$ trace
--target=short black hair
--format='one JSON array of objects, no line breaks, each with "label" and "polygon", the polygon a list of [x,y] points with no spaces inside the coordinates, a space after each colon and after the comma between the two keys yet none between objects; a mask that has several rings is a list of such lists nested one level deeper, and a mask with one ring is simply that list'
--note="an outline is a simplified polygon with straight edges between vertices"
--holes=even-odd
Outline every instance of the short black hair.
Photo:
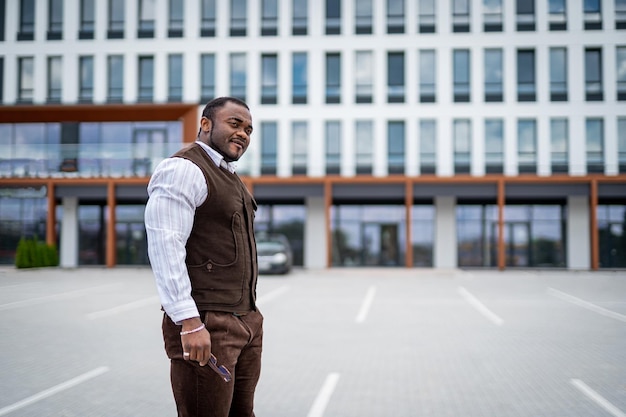
[{"label": "short black hair", "polygon": [[213,116],[214,116],[216,109],[223,107],[227,102],[232,102],[242,106],[249,110],[250,110],[247,104],[242,100],[235,97],[226,96],[215,98],[208,102],[204,108],[202,113],[202,117],[205,117],[213,122],[214,122]]}]

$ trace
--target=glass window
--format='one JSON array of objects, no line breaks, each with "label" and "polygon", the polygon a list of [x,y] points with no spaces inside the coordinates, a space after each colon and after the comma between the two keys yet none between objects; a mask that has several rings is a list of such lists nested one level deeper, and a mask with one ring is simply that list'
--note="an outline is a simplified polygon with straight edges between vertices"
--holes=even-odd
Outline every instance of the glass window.
[{"label": "glass window", "polygon": [[155,22],[155,16],[156,0],[139,0],[138,23],[138,27],[137,38],[154,38]]},{"label": "glass window", "polygon": [[436,101],[436,50],[419,50],[419,98],[420,102],[425,103],[425,102],[432,103]]},{"label": "glass window", "polygon": [[483,0],[483,30],[486,32],[501,32],[503,29],[503,11],[502,0]]},{"label": "glass window", "polygon": [[371,174],[373,166],[373,134],[374,136],[373,127],[374,129],[373,122],[369,120],[356,120],[355,125],[356,161],[356,174]]},{"label": "glass window", "polygon": [[326,53],[326,103],[341,103],[341,58],[339,53]]},{"label": "glass window", "polygon": [[486,173],[503,173],[504,157],[504,123],[502,119],[485,119],[485,167]]},{"label": "glass window", "polygon": [[261,104],[276,104],[278,95],[278,59],[276,54],[263,54],[261,57],[262,64],[261,75]]},{"label": "glass window", "polygon": [[535,0],[516,0],[516,15],[517,31],[535,31]]},{"label": "glass window", "polygon": [[201,0],[200,33],[202,37],[214,37],[216,28],[216,0]]},{"label": "glass window", "polygon": [[484,204],[482,205],[457,205],[456,212],[457,238],[457,248],[458,263],[459,267],[466,267],[475,266],[479,267],[490,266],[492,267],[497,265],[497,235],[498,213],[498,206],[494,204]]},{"label": "glass window", "polygon": [[598,205],[597,210],[599,253],[599,268],[626,268],[626,234],[626,205],[622,204],[612,204],[610,205]]},{"label": "glass window", "polygon": [[601,0],[584,0],[584,26],[585,30],[602,30],[602,19],[601,4]]},{"label": "glass window", "polygon": [[550,48],[550,97],[551,101],[567,101],[568,97],[567,76],[567,52],[566,48],[559,47],[557,48]]},{"label": "glass window", "polygon": [[470,0],[452,0],[452,25],[453,23],[452,32],[470,32]]},{"label": "glass window", "polygon": [[173,101],[178,102],[182,101],[183,91],[183,54],[170,54],[168,57],[168,101]]},{"label": "glass window", "polygon": [[622,101],[626,100],[626,46],[620,46],[616,48],[616,71],[617,93],[617,100]]},{"label": "glass window", "polygon": [[326,7],[325,32],[328,35],[341,33],[341,0],[325,0]]},{"label": "glass window", "polygon": [[94,60],[93,56],[80,56],[79,59],[79,70],[80,74],[79,85],[79,101],[84,102],[93,102],[94,75],[94,66],[93,64]]},{"label": "glass window", "polygon": [[390,103],[403,103],[405,100],[405,73],[404,52],[389,52],[387,62],[387,101]]},{"label": "glass window", "polygon": [[48,57],[48,78],[47,82],[48,86],[47,97],[47,101],[57,103],[61,101],[62,89],[62,79],[63,75],[62,64],[62,57],[58,56],[53,57]]},{"label": "glass window", "polygon": [[436,173],[436,143],[437,139],[436,134],[436,119],[425,119],[419,121],[419,146],[420,168],[421,174],[432,174]]},{"label": "glass window", "polygon": [[626,0],[615,0],[615,29],[626,29]]},{"label": "glass window", "polygon": [[3,92],[4,86],[4,57],[0,57],[0,106],[3,102],[4,98],[4,90]]},{"label": "glass window", "polygon": [[230,95],[246,101],[246,86],[247,82],[246,65],[246,53],[230,53]]},{"label": "glass window", "polygon": [[261,36],[276,36],[278,33],[278,0],[262,0],[261,32]]},{"label": "glass window", "polygon": [[308,77],[307,70],[308,65],[307,52],[299,52],[293,53],[292,90],[292,104],[307,104],[307,94],[308,86],[307,81]]},{"label": "glass window", "polygon": [[387,134],[388,138],[388,174],[403,174],[405,171],[405,123],[402,121],[390,121],[388,124],[388,130]]},{"label": "glass window", "polygon": [[551,31],[562,30],[567,30],[567,5],[566,0],[549,0],[549,13],[548,18],[549,24],[549,28]]},{"label": "glass window", "polygon": [[471,121],[468,119],[457,119],[453,121],[453,135],[454,157],[454,161],[455,173],[470,173],[471,169],[471,144],[472,140],[471,135]]},{"label": "glass window", "polygon": [[387,33],[391,34],[398,33],[405,33],[405,27],[404,18],[405,12],[404,8],[405,8],[404,0],[387,0]]},{"label": "glass window", "polygon": [[435,214],[435,210],[433,205],[413,205],[411,209],[411,243],[413,254],[413,266],[418,267],[433,267],[433,257]]},{"label": "glass window", "polygon": [[17,41],[28,40],[34,40],[35,21],[35,0],[20,0],[20,10],[19,31],[17,35]]},{"label": "glass window", "polygon": [[535,50],[517,50],[517,95],[518,101],[536,101],[535,69]]},{"label": "glass window", "polygon": [[122,39],[124,36],[125,14],[125,4],[124,0],[109,0],[108,5],[108,27],[107,38],[112,39]]},{"label": "glass window", "polygon": [[107,58],[107,69],[108,87],[107,100],[113,102],[119,102],[123,101],[124,81],[124,55],[112,55]]},{"label": "glass window", "polygon": [[18,102],[32,102],[34,97],[34,57],[20,57],[18,60]]},{"label": "glass window", "polygon": [[587,48],[585,51],[585,83],[586,101],[602,101],[603,99],[602,61],[602,53],[601,49],[591,48]]},{"label": "glass window", "polygon": [[551,161],[552,173],[568,173],[568,120],[565,118],[552,118],[550,122],[551,152]]},{"label": "glass window", "polygon": [[587,172],[590,173],[600,173],[604,172],[604,133],[603,120],[599,118],[588,118],[586,121],[586,150]]},{"label": "glass window", "polygon": [[261,122],[261,175],[276,175],[277,169],[277,163],[278,159],[277,154],[277,149],[278,131],[276,122]]},{"label": "glass window", "polygon": [[230,0],[230,36],[246,36],[247,30],[247,0]]},{"label": "glass window", "polygon": [[307,35],[308,31],[308,0],[292,0],[292,35]]},{"label": "glass window", "polygon": [[153,56],[140,56],[138,66],[138,101],[153,101],[154,79],[154,60]]},{"label": "glass window", "polygon": [[168,37],[173,38],[183,37],[184,19],[184,0],[169,0],[169,18],[168,33]]},{"label": "glass window", "polygon": [[418,0],[418,33],[435,33],[436,29],[436,4],[435,0]]},{"label": "glass window", "polygon": [[484,55],[484,96],[485,102],[503,102],[503,54],[502,49],[486,49]]},{"label": "glass window", "polygon": [[48,27],[47,40],[58,40],[62,39],[63,23],[63,0],[49,0],[48,5]]},{"label": "glass window", "polygon": [[341,168],[341,121],[328,121],[325,126],[326,150],[326,174],[340,174]]},{"label": "glass window", "polygon": [[453,50],[453,80],[454,102],[470,102],[470,50]]},{"label": "glass window", "polygon": [[307,122],[302,121],[292,122],[292,173],[295,175],[304,175],[307,173],[308,137],[308,129]]},{"label": "glass window", "polygon": [[518,120],[518,169],[519,173],[536,173],[537,155],[537,144],[536,121],[529,119]]},{"label": "glass window", "polygon": [[372,103],[373,99],[373,81],[374,77],[373,70],[373,53],[370,51],[357,51],[355,57],[355,83],[356,103]]},{"label": "glass window", "polygon": [[201,101],[205,103],[209,101],[215,97],[215,54],[201,54]]},{"label": "glass window", "polygon": [[620,173],[626,173],[626,117],[619,117],[617,123],[617,127],[618,145],[617,143],[618,151],[618,164]]},{"label": "glass window", "polygon": [[372,34],[373,18],[373,7],[372,0],[355,0],[355,34]]}]

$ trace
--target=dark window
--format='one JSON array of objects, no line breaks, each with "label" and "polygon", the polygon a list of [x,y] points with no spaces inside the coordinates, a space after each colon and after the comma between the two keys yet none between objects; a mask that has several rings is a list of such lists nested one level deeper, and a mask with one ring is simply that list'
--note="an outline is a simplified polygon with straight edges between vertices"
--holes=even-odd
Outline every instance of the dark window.
[{"label": "dark window", "polygon": [[214,37],[216,29],[216,0],[202,0],[201,7],[200,35],[203,37]]},{"label": "dark window", "polygon": [[215,97],[215,54],[201,54],[201,102],[205,103],[209,101]]},{"label": "dark window", "polygon": [[354,76],[355,80],[355,91],[356,95],[355,99],[356,103],[372,103],[373,99],[373,55],[372,51],[356,51],[356,68],[359,69]]},{"label": "dark window", "polygon": [[568,97],[567,78],[567,52],[566,48],[550,48],[550,97],[551,101],[567,101]]},{"label": "dark window", "polygon": [[549,30],[554,31],[567,30],[567,5],[566,0],[549,0],[549,13],[548,17],[549,23]]},{"label": "dark window", "polygon": [[139,0],[138,21],[138,25],[137,38],[154,38],[155,25],[156,9],[156,0]]},{"label": "dark window", "polygon": [[453,50],[453,88],[454,102],[470,102],[470,50]]},{"label": "dark window", "polygon": [[432,103],[436,101],[436,54],[435,50],[420,50],[419,53],[419,100],[423,103]]},{"label": "dark window", "polygon": [[261,175],[276,175],[277,171],[277,164],[278,160],[277,155],[277,143],[278,131],[276,122],[261,122]]},{"label": "dark window", "polygon": [[123,55],[110,55],[107,60],[107,72],[108,84],[107,101],[112,102],[123,102],[124,78],[124,59]]},{"label": "dark window", "polygon": [[143,102],[150,102],[153,100],[154,80],[154,58],[151,56],[139,56],[138,75],[138,101]]},{"label": "dark window", "polygon": [[4,57],[0,56],[0,104],[2,104],[4,100],[3,88],[4,86]]},{"label": "dark window", "polygon": [[472,145],[471,124],[470,120],[466,119],[458,119],[453,121],[453,135],[454,157],[454,172],[457,174],[466,174],[471,172],[471,149]]},{"label": "dark window", "polygon": [[535,71],[535,54],[534,50],[517,50],[517,95],[518,101],[536,101]]},{"label": "dark window", "polygon": [[622,174],[626,174],[626,117],[619,117],[617,123],[617,134],[618,162],[619,172]]},{"label": "dark window", "polygon": [[586,121],[586,151],[587,173],[604,173],[604,130],[603,119],[597,118],[588,118]]},{"label": "dark window", "polygon": [[405,13],[404,6],[405,8],[404,1],[406,0],[387,0],[387,33],[392,34],[401,33],[405,33],[405,28],[404,17]]},{"label": "dark window", "polygon": [[246,99],[247,76],[246,69],[246,53],[230,53],[230,95],[245,101]]},{"label": "dark window", "polygon": [[94,80],[94,60],[93,56],[80,56],[79,59],[79,69],[80,73],[79,78],[79,101],[82,102],[89,102],[89,103],[93,101]]},{"label": "dark window", "polygon": [[556,118],[550,120],[551,150],[551,173],[568,173],[569,168],[568,157],[568,120],[565,118]]},{"label": "dark window", "polygon": [[94,39],[95,21],[95,0],[81,0],[80,5],[80,23],[78,37],[80,39]]},{"label": "dark window", "polygon": [[421,174],[432,174],[436,173],[436,167],[437,163],[436,156],[437,141],[436,126],[436,120],[432,119],[433,120],[420,120],[419,125],[419,147],[420,169]]},{"label": "dark window", "polygon": [[626,29],[626,0],[615,0],[615,29]]},{"label": "dark window", "polygon": [[418,24],[418,33],[435,33],[436,29],[436,4],[435,0],[419,0],[418,7],[419,7]]},{"label": "dark window", "polygon": [[292,35],[307,35],[308,31],[308,0],[292,0]]},{"label": "dark window", "polygon": [[169,0],[169,18],[168,37],[173,38],[178,38],[183,37],[184,23],[184,0]]},{"label": "dark window", "polygon": [[585,85],[586,101],[603,101],[602,59],[602,53],[601,49],[592,49],[590,48],[585,50]]},{"label": "dark window", "polygon": [[355,0],[355,34],[373,34],[373,7],[372,0]]},{"label": "dark window", "polygon": [[47,87],[48,85],[47,94],[47,102],[52,103],[57,103],[61,102],[62,86],[62,59],[59,55],[54,57],[48,57]]},{"label": "dark window", "polygon": [[485,173],[503,173],[504,159],[504,123],[502,119],[485,119]]},{"label": "dark window", "polygon": [[173,102],[178,102],[182,101],[183,93],[183,54],[172,54],[168,56],[168,101]]},{"label": "dark window", "polygon": [[452,0],[452,26],[452,31],[462,33],[470,32],[470,0]]},{"label": "dark window", "polygon": [[626,46],[620,46],[616,48],[616,67],[617,89],[617,100],[622,101],[626,101]]},{"label": "dark window", "polygon": [[387,134],[388,138],[388,174],[404,174],[405,170],[405,123],[401,121],[390,121],[388,124],[388,130]]},{"label": "dark window", "polygon": [[516,0],[516,21],[517,31],[535,31],[535,0]]},{"label": "dark window", "polygon": [[387,101],[390,103],[403,103],[405,100],[405,75],[404,52],[388,52],[387,69]]},{"label": "dark window", "polygon": [[124,39],[124,26],[125,22],[124,7],[125,7],[124,0],[109,0],[108,7],[108,24],[107,39]]},{"label": "dark window", "polygon": [[307,104],[307,89],[308,91],[307,82],[308,77],[307,70],[307,53],[293,53],[292,82],[292,104]]},{"label": "dark window", "polygon": [[585,30],[602,30],[602,19],[601,4],[601,0],[584,0],[584,26]]},{"label": "dark window", "polygon": [[340,103],[341,93],[341,61],[339,53],[328,53],[326,56],[326,103]]},{"label": "dark window", "polygon": [[261,58],[262,65],[261,72],[261,104],[276,104],[278,95],[278,59],[276,54],[263,54]]},{"label": "dark window", "polygon": [[5,39],[5,29],[6,9],[5,0],[0,0],[0,42],[4,41]]},{"label": "dark window", "polygon": [[521,120],[518,120],[518,173],[536,173],[537,169],[537,138],[536,121],[533,119],[525,119]]},{"label": "dark window", "polygon": [[20,16],[19,27],[17,37],[17,41],[23,41],[34,40],[35,18],[35,0],[20,0]]},{"label": "dark window", "polygon": [[369,120],[357,120],[355,123],[356,153],[355,151],[356,167],[356,175],[371,175],[373,167],[373,155],[374,129],[373,122]]},{"label": "dark window", "polygon": [[278,33],[278,0],[262,0],[261,32],[261,36],[276,36]]},{"label": "dark window", "polygon": [[247,0],[230,0],[230,36],[235,37],[246,36],[247,32]]},{"label": "dark window", "polygon": [[503,102],[503,53],[501,49],[486,49],[484,56],[484,98],[485,102]]},{"label": "dark window", "polygon": [[48,5],[48,25],[47,40],[61,40],[63,36],[63,0],[49,0]]},{"label": "dark window", "polygon": [[326,35],[341,34],[341,0],[325,0],[326,6],[325,31]]},{"label": "dark window", "polygon": [[326,174],[340,174],[341,166],[341,123],[338,121],[330,121],[326,123]]},{"label": "dark window", "polygon": [[20,103],[32,103],[34,95],[34,57],[22,57],[18,59],[18,94],[17,101]]},{"label": "dark window", "polygon": [[501,32],[503,29],[503,15],[502,0],[483,0],[483,28],[484,32]]}]

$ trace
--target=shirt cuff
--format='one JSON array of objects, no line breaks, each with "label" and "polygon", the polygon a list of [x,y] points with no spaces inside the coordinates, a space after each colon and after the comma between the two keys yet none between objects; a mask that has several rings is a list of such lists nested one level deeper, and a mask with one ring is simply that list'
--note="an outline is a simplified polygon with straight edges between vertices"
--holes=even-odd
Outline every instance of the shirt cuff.
[{"label": "shirt cuff", "polygon": [[165,312],[176,325],[180,325],[183,320],[200,316],[199,312],[195,303],[192,299],[191,301],[183,301],[166,305],[162,305]]}]

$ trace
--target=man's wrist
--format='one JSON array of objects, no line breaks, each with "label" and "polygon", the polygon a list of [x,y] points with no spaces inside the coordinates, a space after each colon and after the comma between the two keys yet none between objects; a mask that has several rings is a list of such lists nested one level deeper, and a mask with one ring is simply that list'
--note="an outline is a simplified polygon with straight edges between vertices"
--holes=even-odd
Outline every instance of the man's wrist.
[{"label": "man's wrist", "polygon": [[184,320],[181,322],[182,326],[182,331],[184,332],[192,330],[197,328],[203,325],[203,323],[200,319],[199,317],[193,317]]}]

